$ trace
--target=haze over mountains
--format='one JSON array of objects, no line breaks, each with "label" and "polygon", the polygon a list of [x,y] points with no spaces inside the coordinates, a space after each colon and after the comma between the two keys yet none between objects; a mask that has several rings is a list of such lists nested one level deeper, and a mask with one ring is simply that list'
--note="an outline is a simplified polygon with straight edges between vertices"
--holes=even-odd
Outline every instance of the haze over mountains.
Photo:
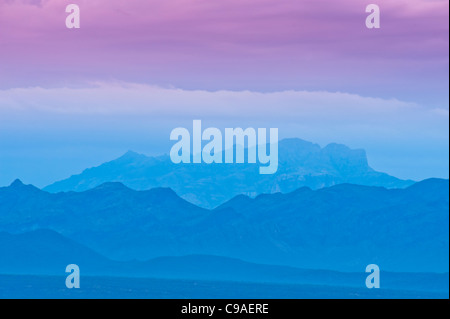
[{"label": "haze over mountains", "polygon": [[[5,233],[0,233],[0,255],[9,257],[0,259],[0,274],[30,274],[47,276],[51,275],[60,276],[67,264],[76,263],[82,270],[83,276],[109,276],[133,278],[158,278],[182,280],[223,281],[254,283],[271,283],[295,285],[315,285],[341,287],[351,287],[365,289],[365,272],[346,273],[323,270],[308,270],[284,266],[255,264],[236,259],[216,256],[193,255],[180,257],[162,257],[140,262],[135,261],[127,262],[119,262],[110,260],[94,252],[88,248],[49,230],[38,230],[17,235]],[[448,274],[420,274],[383,272],[383,288],[399,291],[405,291],[448,292]],[[93,279],[83,279],[83,285]]]},{"label": "haze over mountains", "polygon": [[132,152],[128,152],[118,159],[105,163],[97,167],[87,169],[80,174],[47,186],[44,190],[54,193],[65,191],[86,191],[107,182],[120,182],[129,187],[136,190],[145,190],[158,187],[171,187],[178,195],[194,204],[207,208],[214,208],[237,195],[244,194],[254,197],[259,194],[280,192],[287,193],[304,186],[314,189],[318,189],[344,183],[348,183],[371,186],[381,186],[389,188],[403,188],[413,184],[411,180],[402,180],[374,170],[370,167],[364,150],[352,150],[344,145],[336,144],[330,144],[323,148],[318,145],[299,139],[283,139],[279,143],[279,167],[277,173],[273,175],[260,175],[256,164],[173,164],[168,156],[150,157]]},{"label": "haze over mountains", "polygon": [[231,257],[257,263],[290,265],[303,268],[348,271],[361,271],[367,264],[376,263],[386,271],[413,272],[448,272],[449,180],[430,179],[413,185],[405,189],[387,189],[379,187],[342,184],[314,191],[305,187],[286,194],[277,193],[257,196],[254,200],[241,194],[214,210],[200,208],[180,198],[173,190],[161,188],[144,191],[134,191],[119,183],[107,183],[88,191],[51,194],[16,180],[10,187],[0,188],[0,231],[18,233],[41,229],[51,229],[112,259],[123,260],[143,260],[163,256],[178,256],[195,254]]},{"label": "haze over mountains", "polygon": [[[184,285],[183,280],[212,280],[211,287],[226,287],[229,281],[301,285],[295,288],[280,286],[290,296],[288,291],[320,291],[321,297],[332,291],[352,295],[356,289],[364,295],[365,266],[375,263],[383,270],[383,286],[402,295],[420,296],[422,292],[448,296],[449,242],[449,180],[429,179],[421,182],[405,181],[373,170],[368,164],[365,152],[334,144],[321,148],[317,145],[297,139],[280,141],[279,171],[274,175],[259,175],[258,165],[246,164],[192,164],[174,165],[167,156],[150,157],[130,152],[119,158],[52,185],[43,190],[17,180],[7,187],[0,188],[0,256],[0,274],[60,275],[67,264],[76,263],[90,276],[114,276],[170,279],[175,290]],[[46,277],[33,278],[44,291],[49,283]],[[126,279],[116,279],[121,288],[127,287]],[[250,290],[263,288],[250,285],[246,296],[254,296]],[[111,284],[109,280],[97,279],[105,285]],[[387,297],[396,295],[386,290]],[[11,277],[0,276],[1,281]]]}]

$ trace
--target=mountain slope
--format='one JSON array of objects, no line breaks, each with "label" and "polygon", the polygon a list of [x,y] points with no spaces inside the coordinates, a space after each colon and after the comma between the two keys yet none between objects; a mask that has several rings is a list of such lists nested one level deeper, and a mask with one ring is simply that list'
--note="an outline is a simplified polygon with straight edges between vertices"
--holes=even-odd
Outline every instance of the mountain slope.
[{"label": "mountain slope", "polygon": [[102,247],[101,252],[120,258],[123,252],[126,256],[141,255],[133,249],[152,251],[152,247],[157,250],[159,245],[157,240],[148,239],[166,235],[168,230],[175,232],[182,230],[211,212],[187,202],[176,195],[171,189],[159,188],[146,191],[134,191],[119,183],[105,183],[91,190],[80,193],[74,192],[51,194],[40,190],[30,185],[23,185],[20,181],[16,181],[9,187],[0,188],[0,230],[17,233],[42,228],[54,230],[73,239],[77,240],[95,249]]},{"label": "mountain slope", "polygon": [[214,210],[206,210],[186,202],[169,189],[157,189],[146,191],[134,191],[118,183],[108,183],[88,191],[51,194],[16,181],[10,187],[0,188],[0,231],[21,232],[42,228],[52,229],[95,250],[110,258],[124,260],[137,259],[144,260],[160,256],[197,254],[227,256],[264,264],[282,264],[305,268],[347,271],[358,271],[370,263],[378,263],[384,270],[413,272],[417,271],[448,272],[449,218],[448,180],[431,179],[418,183],[408,188],[388,190],[384,188],[343,184],[314,191],[308,188],[302,188],[287,194],[280,193],[260,195],[253,199],[240,195]]},{"label": "mountain slope", "polygon": [[[62,277],[66,276],[65,267],[69,264],[78,264],[82,276],[113,276],[194,280],[298,284],[320,285],[344,287],[353,287],[364,288],[366,274],[363,269],[357,273],[347,273],[323,270],[308,270],[283,266],[274,266],[251,263],[236,259],[215,256],[195,255],[176,257],[162,257],[142,262],[118,262],[110,260],[75,242],[49,230],[40,230],[26,233],[14,235],[7,233],[0,233],[0,255],[4,258],[0,259],[0,274],[56,275]],[[448,292],[448,274],[408,274],[383,272],[383,289],[444,292]]]},{"label": "mountain slope", "polygon": [[168,156],[150,157],[132,152],[128,152],[120,158],[93,168],[87,169],[82,173],[48,186],[45,190],[54,193],[62,191],[82,191],[90,189],[106,182],[120,182],[133,189],[142,190],[158,187],[170,187],[183,198],[197,205],[208,208],[213,208],[239,194],[246,194],[252,196],[263,193],[289,192],[303,186],[317,189],[343,183],[401,188],[411,185],[413,181],[404,181],[380,172],[374,171],[368,164],[365,152],[361,150],[352,150],[343,145],[331,144],[322,149],[319,145],[297,139],[286,139],[279,142],[279,167],[277,173],[273,175],[259,175],[258,164],[216,164],[212,165],[202,164],[185,164],[179,165],[173,164]]},{"label": "mountain slope", "polygon": [[108,267],[110,261],[106,258],[85,247],[50,230],[38,230],[34,231],[15,235],[4,232],[0,233],[0,257],[0,273],[7,274],[64,274],[66,266],[70,264],[77,264],[83,271],[94,272]]},{"label": "mountain slope", "polygon": [[[265,233],[273,242],[294,254],[302,255],[293,246],[302,251],[305,258],[303,262],[304,267],[314,267],[329,260],[349,268],[357,264],[362,265],[370,260],[388,269],[399,269],[400,265],[409,271],[431,269],[445,271],[448,266],[449,203],[448,196],[448,180],[433,179],[421,182],[403,190],[389,190],[382,188],[343,184],[315,191],[304,188],[288,194],[261,195],[254,199],[235,198],[216,210],[246,216],[239,222],[245,224],[254,219],[265,220],[276,213],[276,218],[272,218],[270,224],[266,224]],[[235,222],[233,227],[239,227]]]}]

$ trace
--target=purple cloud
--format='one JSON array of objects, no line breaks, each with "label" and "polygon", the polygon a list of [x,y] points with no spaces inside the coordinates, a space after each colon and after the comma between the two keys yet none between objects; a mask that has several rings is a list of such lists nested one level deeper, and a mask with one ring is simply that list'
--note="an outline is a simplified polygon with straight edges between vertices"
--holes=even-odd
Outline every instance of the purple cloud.
[{"label": "purple cloud", "polygon": [[[425,95],[431,99],[437,95],[441,97],[448,82],[448,1],[402,0],[396,1],[378,0],[382,16],[382,29],[372,30],[365,28],[365,3],[358,0],[336,1],[329,0],[309,1],[285,0],[236,0],[220,1],[198,0],[143,0],[129,1],[109,0],[89,1],[85,0],[71,1],[43,0],[40,6],[28,5],[37,1],[2,1],[0,6],[0,61],[7,61],[0,68],[0,87],[71,84],[91,80],[104,80],[115,79],[189,88],[278,90],[282,89],[337,90],[374,96],[395,97],[411,100]],[[69,30],[65,28],[65,6],[73,1],[81,7],[81,30]],[[444,96],[431,102],[436,105],[445,100]]]}]

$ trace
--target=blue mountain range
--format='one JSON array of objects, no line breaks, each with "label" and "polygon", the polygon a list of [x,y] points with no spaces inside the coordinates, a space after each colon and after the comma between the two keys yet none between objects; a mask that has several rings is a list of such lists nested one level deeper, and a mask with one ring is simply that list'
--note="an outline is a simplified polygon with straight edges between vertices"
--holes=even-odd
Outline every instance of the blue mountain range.
[{"label": "blue mountain range", "polygon": [[[242,296],[248,298],[257,296],[290,298],[295,297],[359,296],[379,298],[388,297],[448,297],[449,241],[449,180],[429,179],[419,182],[398,179],[371,169],[363,150],[352,150],[343,145],[331,144],[323,148],[299,139],[287,139],[279,142],[279,171],[273,175],[260,175],[256,164],[193,164],[175,165],[168,156],[150,157],[130,152],[117,159],[53,184],[42,190],[17,180],[7,187],[0,187],[0,296],[16,291],[19,297],[28,291],[30,296],[59,296],[59,279],[68,264],[76,263],[89,278],[92,296],[100,296],[95,287],[103,287],[116,297],[121,297],[129,282],[133,282],[132,297],[148,296],[148,289],[142,286],[142,282],[162,287],[155,295],[159,298],[170,290],[170,296],[178,298],[186,292],[188,296],[238,296],[230,284],[239,282]],[[364,286],[367,264],[377,264],[383,272],[383,287],[387,289],[381,293],[369,293]],[[35,290],[29,290],[27,280],[35,283]],[[201,290],[194,289],[201,280]]]},{"label": "blue mountain range", "polygon": [[[325,297],[325,291],[331,287],[365,289],[365,278],[367,274],[363,272],[348,273],[324,270],[310,270],[284,266],[255,264],[236,259],[216,256],[194,255],[178,257],[162,257],[142,262],[135,261],[123,262],[112,261],[73,241],[53,231],[47,230],[39,230],[20,234],[0,233],[0,255],[8,257],[0,259],[0,274],[14,274],[27,275],[31,274],[41,276],[41,282],[50,282],[48,276],[64,277],[64,271],[67,264],[76,264],[80,267],[83,278],[83,282],[97,280],[92,278],[106,278],[102,281],[112,281],[107,277],[129,278],[127,283],[121,282],[122,287],[136,288],[131,278],[152,278],[176,280],[199,280],[205,282],[230,282],[276,284],[288,285],[287,294],[291,285],[308,285],[321,287]],[[383,289],[392,294],[405,291],[414,292],[416,296],[420,296],[420,292],[448,294],[448,286],[449,274],[418,273],[402,273],[382,272]]]},{"label": "blue mountain range", "polygon": [[47,186],[44,190],[54,193],[65,191],[84,191],[98,186],[106,182],[120,182],[129,187],[136,190],[145,190],[158,187],[167,187],[173,189],[178,195],[192,203],[205,208],[214,208],[237,195],[244,194],[253,197],[260,194],[267,194],[279,192],[286,193],[304,186],[314,189],[318,189],[344,183],[348,183],[371,186],[381,186],[389,188],[403,188],[411,185],[415,182],[408,180],[401,180],[387,174],[378,172],[370,167],[364,150],[353,150],[344,145],[336,144],[330,144],[323,148],[316,144],[295,138],[280,140],[279,145],[279,167],[277,173],[273,175],[260,175],[257,164],[216,164],[212,165],[204,164],[173,164],[169,156],[149,157],[129,151],[118,159],[103,164],[97,167],[87,169],[80,174]]},{"label": "blue mountain range", "polygon": [[448,180],[430,179],[403,189],[388,189],[381,187],[342,184],[314,191],[305,187],[286,194],[278,193],[260,195],[253,199],[242,194],[213,210],[198,207],[182,199],[172,189],[160,188],[144,191],[135,191],[119,183],[106,183],[85,192],[64,192],[52,194],[17,181],[8,187],[0,188],[0,231],[18,233],[41,229],[51,229],[112,259],[119,260],[145,260],[161,256],[212,255],[243,259],[252,262],[267,264],[280,264],[304,268],[337,270],[350,272],[359,271],[369,264],[376,263],[386,271],[409,272],[447,272],[449,265],[449,184]]}]

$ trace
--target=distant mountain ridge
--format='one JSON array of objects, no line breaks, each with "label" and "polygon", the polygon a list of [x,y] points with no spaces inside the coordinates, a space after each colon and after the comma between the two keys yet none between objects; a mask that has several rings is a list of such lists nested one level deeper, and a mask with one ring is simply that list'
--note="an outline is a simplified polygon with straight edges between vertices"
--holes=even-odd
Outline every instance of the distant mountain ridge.
[{"label": "distant mountain ridge", "polygon": [[181,198],[171,189],[159,188],[146,191],[134,191],[119,183],[106,183],[85,192],[72,192],[52,194],[17,181],[8,187],[0,188],[0,230],[12,233],[25,232],[43,228],[53,230],[110,258],[120,260],[145,260],[161,256],[204,255],[214,255],[242,259],[261,264],[283,264],[302,268],[356,271],[371,263],[376,263],[386,270],[404,272],[447,272],[449,255],[449,180],[431,179],[415,184],[405,189],[388,189],[379,187],[342,184],[314,191],[305,186],[287,194],[280,193],[260,195],[253,199],[240,194],[212,211],[198,207]]},{"label": "distant mountain ridge", "polygon": [[168,187],[172,189],[183,198],[197,205],[207,208],[214,208],[237,195],[244,194],[251,196],[255,196],[259,194],[280,192],[287,193],[304,186],[317,189],[345,183],[392,188],[402,188],[412,185],[413,181],[399,179],[384,173],[377,172],[370,167],[364,150],[352,150],[344,145],[336,144],[330,144],[323,148],[318,145],[299,139],[283,139],[279,143],[279,167],[277,173],[273,175],[260,175],[256,164],[173,164],[168,156],[150,157],[129,151],[118,159],[105,163],[97,167],[86,169],[81,174],[72,176],[67,179],[57,182],[44,188],[48,192],[56,193],[63,191],[85,191],[106,182],[120,182],[133,189],[144,190],[159,187]]},{"label": "distant mountain ridge", "polygon": [[[43,229],[19,234],[0,233],[0,255],[7,258],[0,259],[0,274],[45,275],[55,275],[64,277],[65,267],[70,264],[77,264],[80,268],[83,276],[118,276],[127,277],[205,280],[243,282],[275,283],[320,285],[364,288],[366,273],[362,270],[356,273],[347,273],[324,270],[313,270],[274,265],[266,265],[251,263],[236,259],[216,256],[194,255],[175,257],[161,257],[142,262],[133,261],[129,262],[119,262],[110,260],[79,244],[53,231]],[[420,274],[383,272],[383,289],[419,291],[448,292],[448,282],[449,274],[434,274],[430,273]]]}]

